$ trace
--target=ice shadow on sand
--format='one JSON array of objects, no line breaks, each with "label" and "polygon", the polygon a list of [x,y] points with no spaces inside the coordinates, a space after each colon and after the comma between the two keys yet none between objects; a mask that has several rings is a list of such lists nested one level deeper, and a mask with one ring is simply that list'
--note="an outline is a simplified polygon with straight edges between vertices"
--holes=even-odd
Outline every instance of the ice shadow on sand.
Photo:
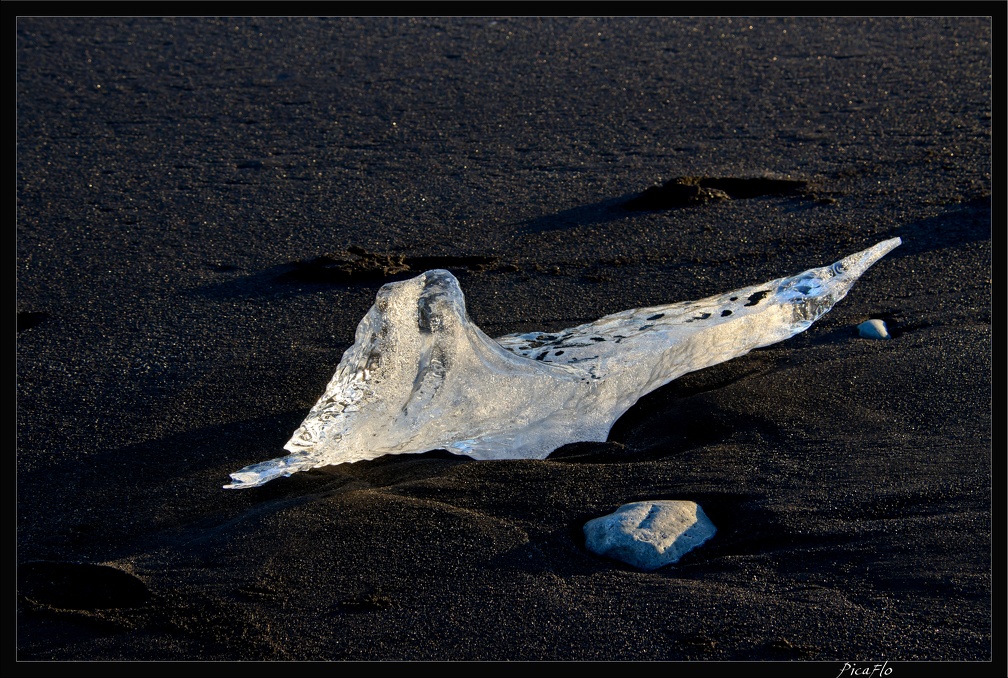
[{"label": "ice shadow on sand", "polygon": [[894,259],[917,255],[924,252],[960,246],[967,243],[992,240],[992,227],[991,196],[985,196],[950,206],[946,211],[939,215],[905,225],[896,230],[895,234],[903,237],[903,245],[892,254]]}]

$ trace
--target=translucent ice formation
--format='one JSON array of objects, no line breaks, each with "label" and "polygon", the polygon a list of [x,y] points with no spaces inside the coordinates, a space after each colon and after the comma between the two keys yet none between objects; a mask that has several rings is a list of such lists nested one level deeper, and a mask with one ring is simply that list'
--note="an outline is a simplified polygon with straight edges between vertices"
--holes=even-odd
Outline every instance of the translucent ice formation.
[{"label": "translucent ice formation", "polygon": [[799,334],[830,309],[868,267],[902,242],[896,237],[825,267],[700,300],[624,311],[561,332],[514,334],[492,340],[469,320],[458,280],[446,270],[430,270],[410,280],[386,284],[357,328],[354,344],[345,352],[328,387],[284,448],[292,454],[237,470],[227,488],[250,488],[302,470],[382,456],[444,449],[478,459],[544,458],[559,446],[576,441],[605,441],[612,424],[643,395],[686,373],[707,367]]}]

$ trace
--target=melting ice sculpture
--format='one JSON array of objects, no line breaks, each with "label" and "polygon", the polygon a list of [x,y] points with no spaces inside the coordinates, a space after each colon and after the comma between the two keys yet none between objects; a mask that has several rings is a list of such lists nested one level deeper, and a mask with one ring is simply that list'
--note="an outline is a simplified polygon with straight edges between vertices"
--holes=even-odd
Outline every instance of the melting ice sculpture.
[{"label": "melting ice sculpture", "polygon": [[530,332],[491,339],[469,320],[458,280],[447,270],[431,270],[411,279],[384,285],[356,331],[355,342],[344,354],[328,387],[285,447],[290,455],[246,467],[230,475],[233,481],[224,488],[250,488],[302,470],[382,456],[444,449],[478,459],[541,459],[568,442],[605,440],[613,423],[642,396],[684,374],[719,363],[801,333],[839,301],[867,268],[902,242],[894,237],[828,266],[696,301],[629,310],[556,333]]}]

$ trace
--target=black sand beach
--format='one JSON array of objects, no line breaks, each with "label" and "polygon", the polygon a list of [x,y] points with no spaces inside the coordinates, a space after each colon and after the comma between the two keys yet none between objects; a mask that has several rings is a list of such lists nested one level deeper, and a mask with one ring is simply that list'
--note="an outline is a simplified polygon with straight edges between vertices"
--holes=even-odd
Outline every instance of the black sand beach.
[{"label": "black sand beach", "polygon": [[[912,19],[17,19],[17,660],[751,660],[852,662],[992,659],[993,572],[1003,600],[1003,559],[992,565],[991,238],[992,20],[984,17]],[[568,445],[544,460],[475,461],[440,451],[320,468],[244,491],[221,490],[233,470],[283,454],[282,447],[324,389],[381,284],[440,266],[459,277],[471,318],[489,335],[571,327],[623,309],[695,299],[806,270],[898,235],[904,243],[869,270],[844,300],[803,335],[671,382],[644,398],[615,424],[608,442]],[[673,565],[647,574],[591,554],[584,547],[583,522],[643,498],[697,501],[718,528],[717,536]],[[730,188],[729,199],[624,207],[647,188],[676,179]],[[872,317],[886,320],[891,341],[860,339],[854,326]]]}]

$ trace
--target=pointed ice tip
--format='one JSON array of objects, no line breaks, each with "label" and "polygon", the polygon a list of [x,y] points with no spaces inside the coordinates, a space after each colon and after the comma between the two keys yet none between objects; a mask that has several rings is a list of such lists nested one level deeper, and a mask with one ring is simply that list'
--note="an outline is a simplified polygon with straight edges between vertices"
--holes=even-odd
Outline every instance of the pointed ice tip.
[{"label": "pointed ice tip", "polygon": [[223,489],[245,489],[256,486],[261,483],[254,483],[252,479],[243,477],[243,474],[238,473],[230,474],[233,482],[222,486]]},{"label": "pointed ice tip", "polygon": [[900,237],[896,237],[880,242],[868,250],[876,255],[875,260],[880,258],[902,244],[902,240]]},{"label": "pointed ice tip", "polygon": [[836,273],[841,273],[853,281],[863,274],[869,267],[902,243],[901,238],[897,237],[880,242],[869,248],[848,256],[833,266]]},{"label": "pointed ice tip", "polygon": [[272,479],[278,476],[273,476],[266,478],[253,472],[244,471],[240,471],[230,474],[232,483],[222,486],[225,489],[246,489],[259,486]]},{"label": "pointed ice tip", "polygon": [[251,465],[231,474],[232,483],[222,486],[225,489],[246,489],[260,486],[276,478],[283,476],[289,476],[295,472],[311,468],[312,464],[307,462],[304,457],[293,455],[283,457]]}]

